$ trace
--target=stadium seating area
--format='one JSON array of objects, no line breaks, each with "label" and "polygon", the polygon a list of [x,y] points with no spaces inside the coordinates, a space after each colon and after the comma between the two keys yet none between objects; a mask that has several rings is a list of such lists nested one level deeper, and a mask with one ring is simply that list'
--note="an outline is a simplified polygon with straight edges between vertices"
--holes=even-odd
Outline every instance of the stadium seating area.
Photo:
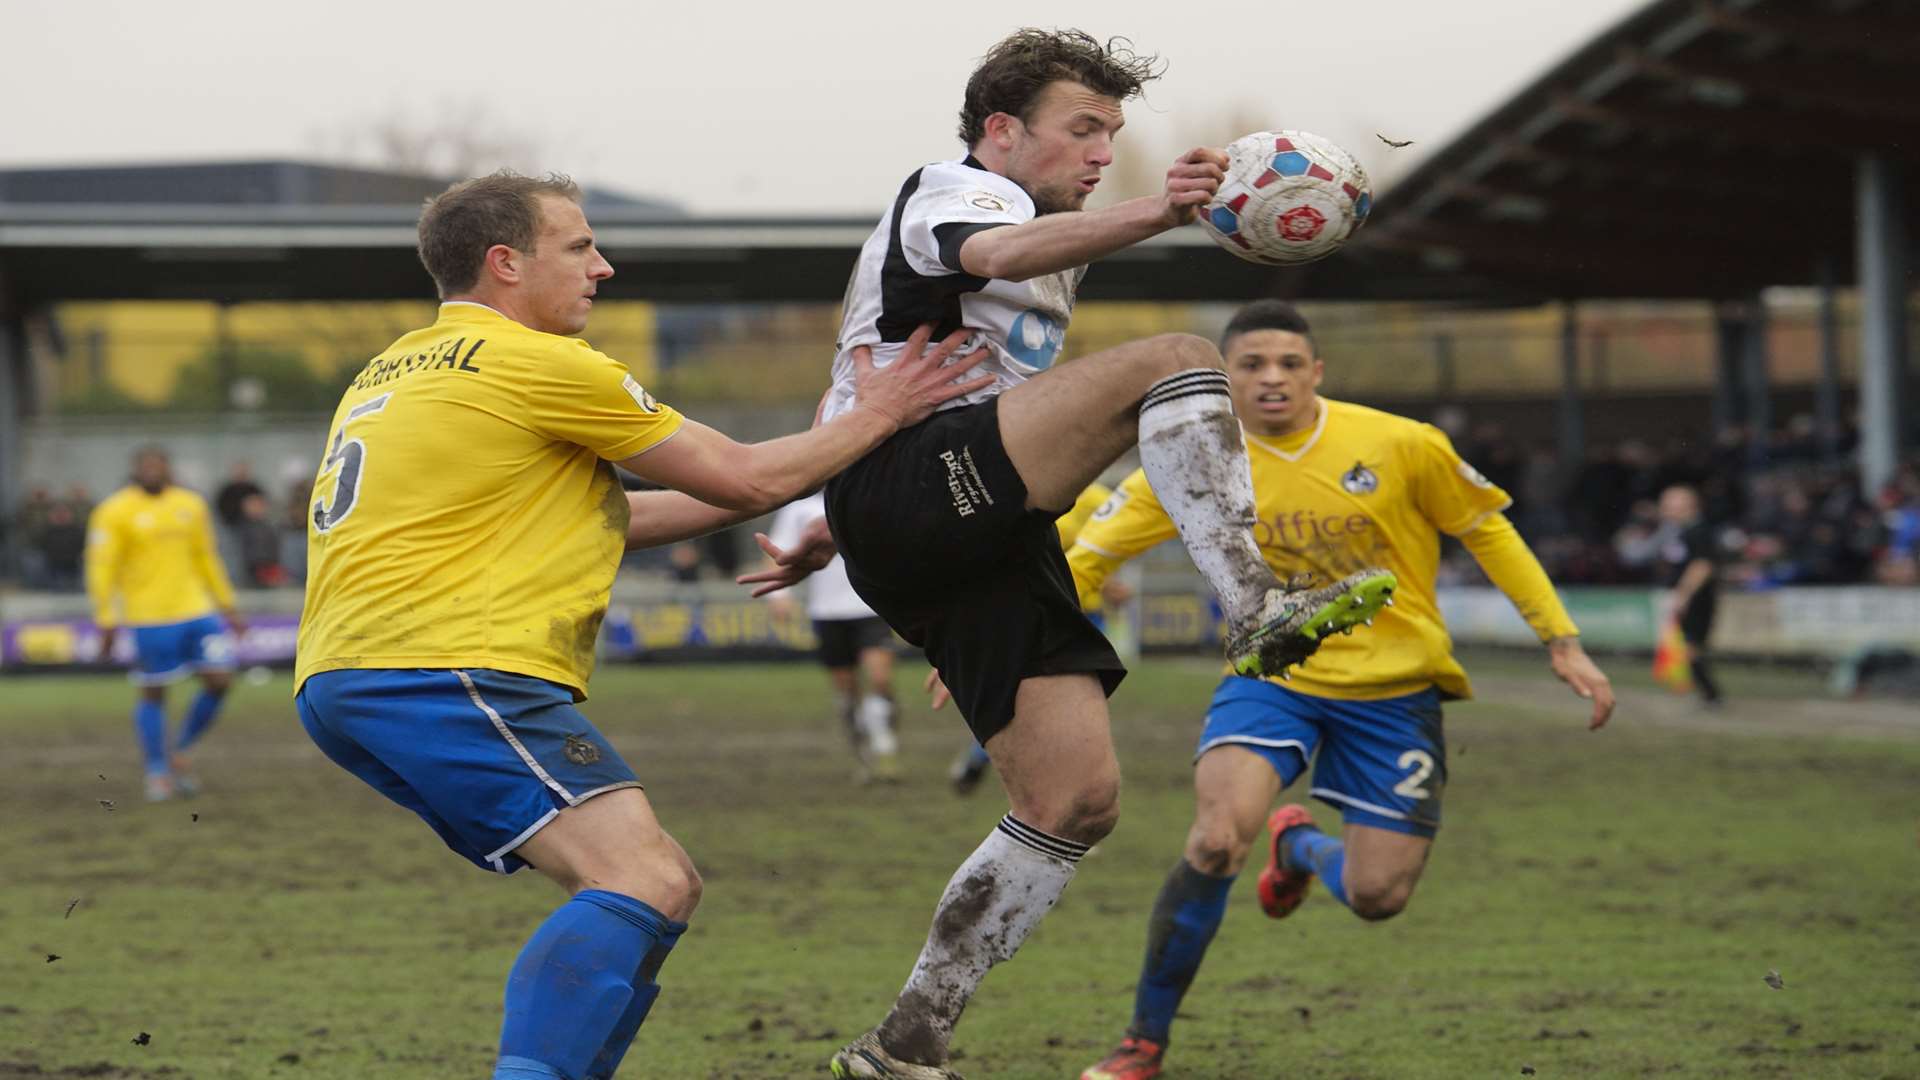
[{"label": "stadium seating area", "polygon": [[[1653,583],[1653,554],[1663,537],[1654,504],[1661,490],[1675,483],[1699,487],[1712,520],[1721,523],[1728,586],[1755,590],[1787,585],[1920,584],[1920,460],[1909,461],[1880,492],[1862,492],[1849,435],[1837,440],[1832,458],[1809,424],[1801,419],[1758,440],[1738,430],[1713,445],[1674,441],[1659,447],[1635,438],[1596,447],[1577,468],[1568,469],[1550,447],[1528,448],[1493,424],[1456,437],[1467,459],[1516,497],[1513,517],[1557,582],[1568,585],[1641,585]],[[224,557],[235,584],[252,588],[297,587],[304,582],[306,485],[271,493],[239,462],[211,494]],[[79,591],[86,519],[96,495],[83,485],[59,492],[31,485],[28,496],[0,525],[16,539],[16,558],[1,576],[31,590]],[[732,576],[733,545],[718,542],[680,551],[678,559],[635,557],[628,568],[686,578],[693,563],[711,563],[722,576]],[[1470,557],[1455,547],[1442,567],[1442,584],[1479,584],[1482,580]]]},{"label": "stadium seating area", "polygon": [[[1712,444],[1673,440],[1661,447],[1636,438],[1593,448],[1586,460],[1570,469],[1548,448],[1527,449],[1496,428],[1484,428],[1459,441],[1467,458],[1516,498],[1514,517],[1555,580],[1561,584],[1628,585],[1653,583],[1658,545],[1665,539],[1655,505],[1660,492],[1672,484],[1688,484],[1700,490],[1710,519],[1721,525],[1726,584],[1736,588],[1763,589],[1787,585],[1914,584],[1920,537],[1920,461],[1909,461],[1880,492],[1864,492],[1853,457],[1853,437],[1846,433],[1830,447],[1819,439],[1813,425],[1803,418],[1762,437],[1737,429]],[[1455,549],[1443,570],[1443,580],[1461,584],[1481,581],[1470,557]]]}]

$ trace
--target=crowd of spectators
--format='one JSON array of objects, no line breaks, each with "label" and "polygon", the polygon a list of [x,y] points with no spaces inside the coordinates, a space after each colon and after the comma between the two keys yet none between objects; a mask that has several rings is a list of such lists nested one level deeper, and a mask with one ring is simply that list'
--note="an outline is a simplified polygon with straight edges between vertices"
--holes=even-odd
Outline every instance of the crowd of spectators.
[{"label": "crowd of spectators", "polygon": [[[1869,583],[1920,585],[1920,461],[1908,461],[1880,491],[1863,493],[1849,440],[1826,446],[1804,418],[1759,440],[1738,428],[1708,442],[1673,439],[1660,446],[1637,438],[1595,447],[1571,469],[1550,446],[1526,447],[1492,424],[1455,434],[1464,457],[1516,498],[1511,516],[1555,581],[1564,585],[1654,585],[1659,549],[1672,538],[1656,511],[1659,492],[1674,484],[1696,487],[1721,543],[1722,581],[1733,588]],[[256,479],[248,462],[236,462],[210,497],[222,557],[238,587],[269,588],[304,584],[309,486],[303,480],[273,494]],[[36,486],[11,518],[18,578],[27,589],[81,591],[87,522],[96,498],[83,486],[58,493]],[[713,571],[730,578],[738,557],[730,537],[714,537],[667,553],[633,553],[632,565],[688,582]],[[1442,564],[1443,585],[1483,581],[1469,556],[1455,544]]]},{"label": "crowd of spectators", "polygon": [[[305,581],[307,504],[310,492],[306,482],[292,484],[276,499],[254,478],[250,464],[237,462],[209,501],[220,555],[236,587],[265,588],[302,585]],[[59,495],[44,486],[32,487],[12,518],[19,581],[25,588],[55,592],[76,592],[84,590],[84,557],[87,521],[97,502],[92,490],[76,484]]]},{"label": "crowd of spectators", "polygon": [[[1920,583],[1920,461],[1907,461],[1878,492],[1863,491],[1851,435],[1827,444],[1808,418],[1802,417],[1782,429],[1760,436],[1736,427],[1711,440],[1672,439],[1659,445],[1637,438],[1595,447],[1571,469],[1551,447],[1525,448],[1492,425],[1475,429],[1459,441],[1464,457],[1516,498],[1511,516],[1555,581],[1563,584],[1654,585],[1659,552],[1675,526],[1663,525],[1656,506],[1660,492],[1673,484],[1695,487],[1719,541],[1722,582],[1734,588],[1877,583],[1908,585]],[[1479,580],[1470,558],[1456,548],[1448,557],[1442,580],[1460,582]]]}]

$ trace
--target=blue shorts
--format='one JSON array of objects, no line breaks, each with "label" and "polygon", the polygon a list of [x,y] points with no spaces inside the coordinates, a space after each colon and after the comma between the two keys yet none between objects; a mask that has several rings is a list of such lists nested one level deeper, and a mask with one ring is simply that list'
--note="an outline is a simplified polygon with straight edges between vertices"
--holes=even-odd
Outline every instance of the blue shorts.
[{"label": "blue shorts", "polygon": [[134,683],[144,686],[164,685],[182,679],[191,672],[216,671],[232,671],[235,642],[221,619],[211,614],[194,619],[166,625],[134,627],[132,633],[137,656],[136,665],[130,677]]},{"label": "blue shorts", "polygon": [[492,669],[331,670],[308,677],[295,697],[307,733],[330,759],[427,822],[449,847],[482,868],[508,874],[528,864],[511,853],[559,812],[609,790],[641,786],[631,768],[576,707],[569,689],[540,679]]},{"label": "blue shorts", "polygon": [[1221,683],[1211,703],[1195,758],[1220,745],[1238,744],[1266,758],[1288,787],[1313,763],[1312,795],[1339,808],[1345,821],[1425,837],[1434,837],[1440,823],[1442,798],[1447,775],[1440,695],[1432,688],[1409,695],[1373,701],[1338,700],[1299,693],[1267,681],[1230,676]]}]

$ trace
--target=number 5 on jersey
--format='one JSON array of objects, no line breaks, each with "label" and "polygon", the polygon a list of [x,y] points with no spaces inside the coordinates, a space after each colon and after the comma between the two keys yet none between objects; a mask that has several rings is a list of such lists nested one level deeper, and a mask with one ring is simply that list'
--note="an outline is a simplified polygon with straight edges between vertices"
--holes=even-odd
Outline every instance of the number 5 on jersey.
[{"label": "number 5 on jersey", "polygon": [[391,391],[352,408],[331,440],[330,448],[321,470],[322,476],[338,467],[330,505],[326,498],[315,498],[312,509],[313,526],[318,533],[326,533],[346,519],[354,508],[365,473],[367,454],[365,444],[358,438],[347,438],[348,428],[359,418],[382,411],[392,396]]}]

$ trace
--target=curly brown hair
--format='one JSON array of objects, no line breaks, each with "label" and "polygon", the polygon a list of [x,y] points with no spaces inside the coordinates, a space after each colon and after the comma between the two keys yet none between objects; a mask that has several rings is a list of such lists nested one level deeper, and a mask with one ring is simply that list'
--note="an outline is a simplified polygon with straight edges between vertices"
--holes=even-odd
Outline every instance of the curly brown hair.
[{"label": "curly brown hair", "polygon": [[970,148],[982,138],[987,117],[1000,111],[1026,120],[1045,87],[1058,79],[1076,82],[1101,95],[1124,101],[1139,96],[1146,82],[1159,78],[1165,67],[1157,55],[1137,55],[1126,38],[1111,38],[1105,44],[1079,29],[1050,30],[1023,28],[996,44],[980,61],[967,83],[959,128],[960,139]]}]

